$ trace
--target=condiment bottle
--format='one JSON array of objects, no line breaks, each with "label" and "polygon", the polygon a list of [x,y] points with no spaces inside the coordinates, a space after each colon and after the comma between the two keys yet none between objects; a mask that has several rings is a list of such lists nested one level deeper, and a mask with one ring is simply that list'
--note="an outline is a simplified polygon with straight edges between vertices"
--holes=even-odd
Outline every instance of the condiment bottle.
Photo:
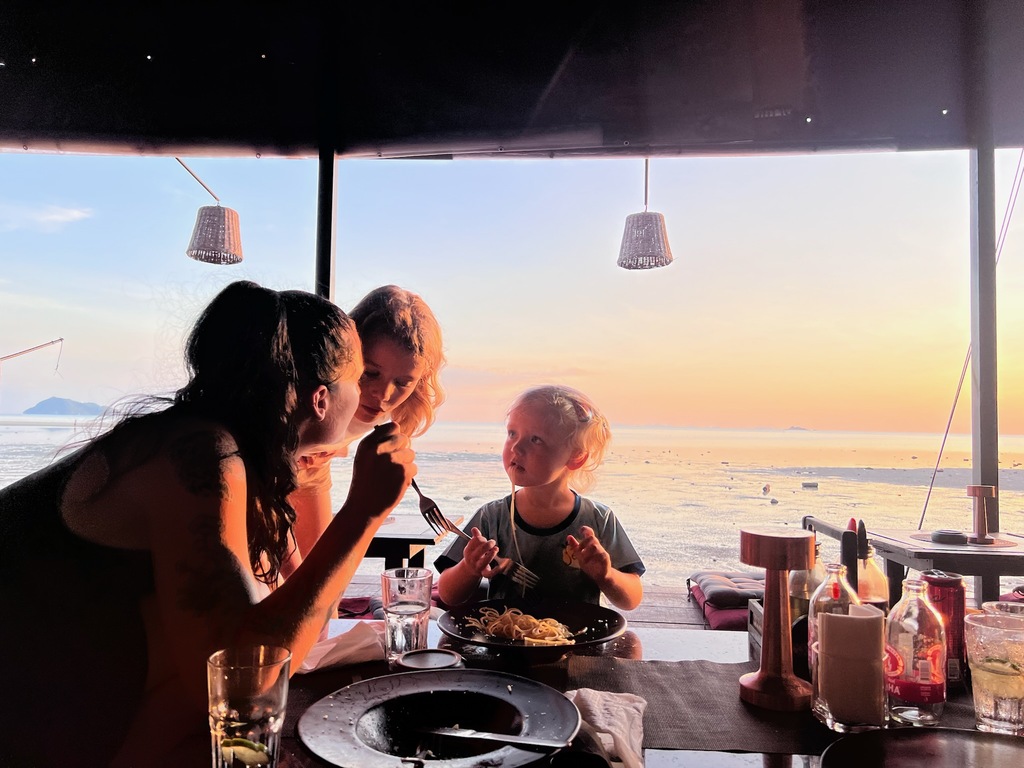
[{"label": "condiment bottle", "polygon": [[808,612],[808,654],[814,692],[813,696],[814,706],[820,701],[816,645],[820,636],[819,616],[830,613],[848,615],[850,606],[860,604],[859,598],[846,579],[846,566],[835,563],[825,565],[826,576],[811,597]]},{"label": "condiment bottle", "polygon": [[803,570],[794,570],[790,572],[788,587],[790,607],[790,620],[795,621],[808,613],[810,601],[812,595],[825,578],[825,567],[820,556],[820,543],[815,542],[815,559],[811,569]]},{"label": "condiment bottle", "polygon": [[864,556],[858,558],[858,568],[857,593],[862,603],[873,605],[881,610],[883,614],[887,612],[889,607],[889,587],[888,580],[875,558],[875,551],[873,545],[867,544]]},{"label": "condiment bottle", "polygon": [[919,579],[906,579],[903,583],[903,595],[892,609],[886,621],[886,661],[885,666],[888,716],[892,720],[918,726],[938,725],[946,698],[946,639],[942,618],[929,600],[927,583]]}]

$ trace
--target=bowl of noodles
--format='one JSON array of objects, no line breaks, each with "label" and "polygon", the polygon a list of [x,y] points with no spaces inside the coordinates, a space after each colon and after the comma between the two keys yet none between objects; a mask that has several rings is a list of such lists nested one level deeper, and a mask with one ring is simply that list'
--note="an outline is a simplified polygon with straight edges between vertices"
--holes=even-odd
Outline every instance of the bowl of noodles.
[{"label": "bowl of noodles", "polygon": [[497,599],[471,603],[450,609],[438,618],[438,627],[447,637],[464,644],[483,647],[493,652],[506,652],[526,656],[535,661],[556,660],[567,653],[607,642],[623,634],[626,628],[626,619],[616,611],[606,607],[580,601],[539,600],[535,601],[516,601]]}]

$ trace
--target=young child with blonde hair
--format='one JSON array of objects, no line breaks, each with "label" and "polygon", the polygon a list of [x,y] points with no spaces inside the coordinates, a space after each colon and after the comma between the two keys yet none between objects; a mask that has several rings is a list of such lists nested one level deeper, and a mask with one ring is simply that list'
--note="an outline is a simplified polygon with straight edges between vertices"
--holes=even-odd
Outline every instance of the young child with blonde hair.
[{"label": "young child with blonde hair", "polygon": [[491,567],[498,554],[518,560],[541,578],[535,591],[549,597],[562,597],[598,603],[602,594],[616,607],[630,611],[638,606],[644,594],[640,578],[646,568],[610,507],[581,495],[592,483],[595,471],[603,460],[611,435],[608,422],[588,396],[568,386],[544,385],[528,389],[516,397],[506,413],[506,437],[502,453],[503,465],[513,485],[512,495],[484,504],[467,524],[472,540],[457,538],[437,560],[439,596],[446,603],[456,605],[472,599],[484,578],[489,579],[488,598],[530,597],[529,591],[503,574],[504,564]]}]

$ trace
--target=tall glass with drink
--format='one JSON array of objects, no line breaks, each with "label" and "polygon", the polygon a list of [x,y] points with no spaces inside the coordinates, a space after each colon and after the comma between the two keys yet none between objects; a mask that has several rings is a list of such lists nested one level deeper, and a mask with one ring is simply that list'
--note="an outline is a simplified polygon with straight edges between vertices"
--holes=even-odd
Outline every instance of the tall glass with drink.
[{"label": "tall glass with drink", "polygon": [[965,616],[965,636],[975,710],[976,726],[979,730],[1024,736],[1024,618],[1006,614],[982,613]]},{"label": "tall glass with drink", "polygon": [[212,768],[232,768],[237,765],[275,768],[278,762],[281,732],[285,717],[291,656],[289,649],[267,645],[245,645],[219,650],[210,656],[207,663]]},{"label": "tall glass with drink", "polygon": [[400,655],[408,651],[426,648],[429,625],[432,572],[424,568],[396,568],[385,570],[382,574],[382,600],[385,617],[385,649],[388,662],[393,666]]}]

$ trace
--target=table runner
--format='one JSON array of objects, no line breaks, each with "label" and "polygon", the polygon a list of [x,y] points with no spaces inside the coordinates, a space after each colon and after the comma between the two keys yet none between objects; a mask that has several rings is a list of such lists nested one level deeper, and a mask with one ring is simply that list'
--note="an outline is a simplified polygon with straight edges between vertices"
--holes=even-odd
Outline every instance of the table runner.
[{"label": "table runner", "polygon": [[[567,665],[567,688],[585,687],[608,691],[634,693],[646,699],[648,704],[644,719],[644,747],[652,749],[676,749],[819,755],[832,742],[841,737],[816,720],[810,712],[777,712],[749,705],[739,699],[739,679],[741,674],[758,670],[758,663],[723,664],[706,661],[642,661],[572,656]],[[959,694],[947,703],[941,723],[943,727],[972,729],[974,725],[973,706],[969,696]]]}]

